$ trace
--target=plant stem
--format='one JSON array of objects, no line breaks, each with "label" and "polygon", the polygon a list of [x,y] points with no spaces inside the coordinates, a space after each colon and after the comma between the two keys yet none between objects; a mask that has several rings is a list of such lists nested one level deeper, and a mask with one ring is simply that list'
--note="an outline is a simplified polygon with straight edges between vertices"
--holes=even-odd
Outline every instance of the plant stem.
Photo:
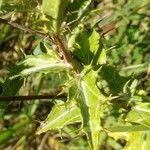
[{"label": "plant stem", "polygon": [[40,100],[44,99],[42,100],[49,99],[56,99],[65,98],[68,96],[64,93],[60,94],[57,94],[53,95],[55,94],[43,95],[38,95],[24,96],[0,96],[0,101],[20,101],[35,100]]},{"label": "plant stem", "polygon": [[65,63],[69,63],[72,67],[76,73],[79,73],[81,69],[81,67],[79,63],[80,62],[76,62],[78,61],[72,56],[71,52],[70,52],[65,44],[65,42],[61,36],[57,35],[53,35],[53,40],[55,44],[56,45],[59,52],[62,56],[64,60]]},{"label": "plant stem", "polygon": [[29,28],[18,24],[14,22],[12,22],[2,18],[0,18],[0,23],[6,24],[18,29],[23,30],[21,31],[27,32],[32,34],[37,35],[43,38],[45,38],[47,35],[45,33],[35,30]]}]

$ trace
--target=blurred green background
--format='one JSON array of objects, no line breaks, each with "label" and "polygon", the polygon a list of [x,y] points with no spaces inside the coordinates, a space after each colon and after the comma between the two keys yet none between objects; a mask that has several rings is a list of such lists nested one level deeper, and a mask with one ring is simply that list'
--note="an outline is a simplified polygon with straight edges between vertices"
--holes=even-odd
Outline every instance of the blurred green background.
[{"label": "blurred green background", "polygon": [[[103,70],[102,78],[103,82],[100,85],[106,94],[113,93],[114,95],[118,94],[121,90],[128,90],[128,88],[123,87],[127,79],[131,79],[133,88],[130,87],[131,92],[136,87],[138,91],[137,97],[134,95],[140,102],[140,95],[144,96],[144,100],[147,102],[147,106],[142,106],[147,112],[142,117],[145,115],[144,124],[149,127],[149,116],[150,86],[150,0],[94,0],[91,11],[87,13],[85,21],[86,25],[96,26],[98,32],[104,36],[103,41],[107,51],[108,69]],[[85,135],[79,131],[80,124],[70,125],[62,129],[62,131],[54,131],[39,135],[35,134],[38,126],[47,116],[54,105],[54,103],[47,100],[42,101],[10,102],[6,107],[4,115],[0,117],[0,149],[13,150],[21,150],[25,149],[30,150],[88,150],[89,148]],[[4,24],[0,22],[0,85],[4,83],[5,79],[9,76],[9,71],[12,67],[26,56],[32,54],[39,54],[52,48],[49,44],[47,40]],[[44,33],[48,33],[50,21],[45,17],[41,11],[41,0],[0,0],[0,17]],[[68,78],[65,74],[59,73],[50,75],[40,73],[32,75],[26,79],[24,86],[20,89],[17,95],[23,95],[42,94],[49,93],[49,91],[54,92],[63,87],[64,83]],[[145,138],[140,138],[146,135],[143,132],[135,133],[129,136],[126,132],[122,133],[122,138],[116,134],[110,135],[108,136],[105,132],[101,132],[101,150],[119,150],[124,148],[129,149],[131,144],[135,150],[139,144],[141,149]],[[116,106],[116,111],[114,106],[110,106],[112,110],[108,116],[107,121],[103,124],[116,124],[118,116],[122,117],[121,114],[124,114],[126,108],[121,109]],[[137,119],[140,115],[138,110],[129,114],[128,119],[137,124]],[[148,132],[147,137],[147,147],[150,146],[149,140],[150,136]],[[125,146],[127,139],[133,141]],[[1,101],[0,107],[1,109],[5,105]],[[2,93],[2,88],[0,87],[0,93]],[[134,119],[135,115],[137,117],[135,122]],[[17,90],[18,87],[13,83]],[[107,85],[105,82],[107,80]]]}]

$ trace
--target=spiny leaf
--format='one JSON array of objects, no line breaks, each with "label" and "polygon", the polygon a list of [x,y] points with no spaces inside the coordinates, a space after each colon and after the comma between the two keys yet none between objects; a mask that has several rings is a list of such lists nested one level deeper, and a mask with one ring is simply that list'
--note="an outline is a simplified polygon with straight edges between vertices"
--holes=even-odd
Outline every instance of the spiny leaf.
[{"label": "spiny leaf", "polygon": [[84,76],[79,83],[78,91],[76,92],[78,93],[75,98],[80,109],[82,115],[82,119],[83,129],[87,136],[92,149],[94,150],[98,150],[100,142],[99,139],[101,127],[101,121],[100,116],[102,112],[100,110],[100,104],[102,100],[101,98],[100,100],[101,94],[95,83],[96,83],[96,78],[97,74],[95,71],[91,70],[92,71],[87,72]]},{"label": "spiny leaf", "polygon": [[105,64],[106,62],[106,50],[105,50],[101,40],[101,37],[99,33],[95,31],[97,30],[93,29],[93,31],[90,37],[89,36],[89,41],[90,51],[94,54],[93,59],[93,65],[95,65],[99,63],[100,64]]},{"label": "spiny leaf", "polygon": [[56,130],[61,129],[65,126],[69,124],[75,123],[76,122],[80,122],[81,120],[80,115],[80,111],[77,106],[73,103],[68,103],[70,104],[59,104],[55,105],[45,121],[41,124],[41,126],[38,131],[37,134],[40,134],[49,130]]},{"label": "spiny leaf", "polygon": [[59,71],[66,70],[66,69],[71,67],[70,66],[69,64],[64,64],[63,62],[59,62],[54,56],[53,58],[49,55],[43,54],[45,55],[29,56],[22,62],[18,64],[14,67],[13,68],[11,71],[12,75],[14,75],[10,78],[12,79],[20,76],[27,76],[33,73],[40,72],[38,71],[43,72],[51,72],[55,73]]},{"label": "spiny leaf", "polygon": [[92,63],[94,65],[101,64],[105,64],[106,62],[106,51],[103,46],[99,33],[95,31],[95,28],[91,34],[91,31],[87,31],[87,29],[82,24],[74,30],[73,34],[70,38],[68,44],[69,49],[73,51],[73,53],[78,60],[85,65],[88,65]]},{"label": "spiny leaf", "polygon": [[[39,72],[47,72],[47,73],[51,72],[55,73],[66,70],[66,69],[70,68],[70,65],[66,64],[62,63],[64,62],[59,62],[55,55],[52,55],[44,54],[42,55],[32,56],[28,56],[26,59],[10,69],[11,76],[5,81],[2,88],[3,88],[3,92],[2,92],[1,96],[14,96],[18,92],[21,87],[23,83],[23,79],[22,77],[28,76],[34,73]],[[0,102],[1,105],[0,110],[0,117],[4,114],[6,107],[7,109],[8,103],[9,102]],[[12,88],[13,87],[15,88]]]},{"label": "spiny leaf", "polygon": [[91,63],[92,58],[92,54],[89,49],[89,32],[85,29],[83,25],[81,24],[80,26],[76,28],[73,34],[70,38],[68,43],[68,47],[73,51],[73,53],[78,60],[85,65],[87,65]]},{"label": "spiny leaf", "polygon": [[100,46],[100,36],[98,32],[97,33],[95,29],[93,29],[93,31],[90,37],[89,38],[90,51],[95,54],[99,48]]}]

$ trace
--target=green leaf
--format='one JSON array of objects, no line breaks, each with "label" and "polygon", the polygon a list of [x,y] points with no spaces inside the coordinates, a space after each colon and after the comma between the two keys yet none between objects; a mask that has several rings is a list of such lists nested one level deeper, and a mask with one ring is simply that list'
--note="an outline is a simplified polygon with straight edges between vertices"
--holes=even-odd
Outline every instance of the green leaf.
[{"label": "green leaf", "polygon": [[64,18],[64,14],[66,7],[68,3],[68,0],[43,0],[42,5],[42,9],[45,14],[51,17],[52,17],[53,21],[53,27],[55,32],[57,33],[61,30],[59,30],[61,25]]},{"label": "green leaf", "polygon": [[[54,54],[51,53],[51,55],[46,54],[33,56],[29,56],[23,61],[18,64],[10,69],[11,76],[4,82],[2,88],[3,92],[2,92],[1,96],[14,96],[18,92],[21,87],[23,83],[23,78],[21,77],[25,77],[30,75],[34,73],[41,72],[51,73],[49,72],[55,73],[66,70],[68,70],[69,67],[70,69],[70,65],[64,63],[59,61]],[[9,103],[7,102],[0,102],[0,118],[3,115]]]},{"label": "green leaf", "polygon": [[107,130],[111,132],[137,132],[146,131],[150,131],[150,127],[142,125],[125,125],[123,126],[118,126],[110,127],[105,130]]},{"label": "green leaf", "polygon": [[72,51],[73,51],[74,56],[82,63],[85,65],[89,65],[91,63],[92,57],[92,53],[90,52],[89,45],[89,37],[90,33],[86,30],[82,24],[78,27],[77,27],[73,33],[73,34],[70,38],[68,44],[69,49]]},{"label": "green leaf", "polygon": [[46,54],[48,50],[47,49],[44,42],[40,42],[35,48],[33,52],[34,55]]},{"label": "green leaf", "polygon": [[2,89],[3,87],[3,91],[1,95],[2,96],[12,96],[16,94],[22,85],[23,83],[23,79],[18,78],[12,79],[8,79],[10,78],[6,79],[6,80],[3,84]]},{"label": "green leaf", "polygon": [[78,25],[74,22],[76,22],[80,21],[83,17],[85,17],[89,10],[92,2],[92,0],[81,0],[83,1],[79,0],[73,0],[73,2],[70,2],[68,5],[67,10],[70,12],[77,12],[75,13],[69,13],[69,15],[67,17],[67,22],[69,22],[74,26]]},{"label": "green leaf", "polygon": [[150,133],[148,132],[135,132],[131,134],[130,135],[124,148],[124,150],[149,150],[150,144]]},{"label": "green leaf", "polygon": [[95,29],[94,29],[90,37],[89,38],[90,51],[95,54],[96,54],[100,46],[100,36],[98,32],[97,33]]},{"label": "green leaf", "polygon": [[66,70],[71,67],[70,66],[69,64],[65,64],[62,62],[58,60],[56,59],[58,58],[52,57],[50,55],[44,54],[45,55],[29,56],[25,59],[25,60],[18,64],[14,67],[13,68],[11,71],[12,75],[11,79],[22,76],[22,77],[27,76],[33,73],[40,72],[49,72],[47,73],[52,72],[54,73],[59,72],[65,70]]},{"label": "green leaf", "polygon": [[77,17],[78,21],[81,17],[82,18],[83,15],[88,11],[90,6],[92,2],[92,0],[84,0],[80,1],[80,8],[78,12],[78,19]]},{"label": "green leaf", "polygon": [[70,38],[68,44],[69,49],[73,51],[73,53],[78,60],[85,65],[88,65],[92,63],[93,65],[102,64],[106,63],[106,52],[104,48],[102,43],[101,38],[98,32],[95,31],[95,28],[92,33],[85,28],[82,24],[74,30],[73,34]]},{"label": "green leaf", "polygon": [[98,63],[101,64],[106,64],[107,58],[106,54],[106,50],[103,48],[101,51],[100,55],[99,56]]},{"label": "green leaf", "polygon": [[73,103],[68,103],[70,104],[57,104],[55,105],[45,121],[42,124],[41,122],[41,127],[38,129],[37,134],[40,134],[49,130],[55,130],[62,129],[64,126],[78,122],[81,122],[80,111],[77,106]]},{"label": "green leaf", "polygon": [[126,121],[134,123],[138,123],[142,125],[148,126],[150,129],[150,110],[149,112],[150,104],[148,103],[142,103],[138,105],[132,108],[132,109],[128,114],[126,118]]},{"label": "green leaf", "polygon": [[89,41],[90,51],[94,54],[93,61],[93,65],[96,65],[97,63],[101,64],[105,64],[106,62],[106,51],[103,46],[100,35],[98,32],[97,33],[95,29],[94,29],[90,37],[89,36]]},{"label": "green leaf", "polygon": [[139,74],[144,72],[148,70],[149,66],[149,63],[145,63],[136,65],[127,66],[121,69],[121,73],[127,75],[135,74]]},{"label": "green leaf", "polygon": [[119,71],[113,66],[108,65],[104,65],[101,69],[99,74],[103,80],[105,80],[107,83],[111,94],[114,95],[119,95],[117,94],[123,92],[123,88],[126,83],[129,79],[129,77],[126,77],[120,76]]},{"label": "green leaf", "polygon": [[76,89],[78,89],[75,99],[77,102],[78,106],[80,109],[82,116],[82,123],[83,129],[87,136],[92,149],[94,150],[98,150],[99,149],[100,139],[101,121],[100,116],[102,112],[100,110],[100,104],[102,100],[100,97],[101,97],[101,94],[95,83],[96,83],[97,72],[91,70],[85,74],[79,83],[80,86]]}]

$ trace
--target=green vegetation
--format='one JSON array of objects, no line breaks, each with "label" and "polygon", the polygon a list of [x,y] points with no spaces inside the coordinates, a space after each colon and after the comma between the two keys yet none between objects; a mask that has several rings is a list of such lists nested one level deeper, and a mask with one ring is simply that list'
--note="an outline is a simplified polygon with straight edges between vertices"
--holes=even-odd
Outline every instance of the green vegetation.
[{"label": "green vegetation", "polygon": [[43,150],[49,149],[56,150],[112,150],[118,150],[122,149],[129,150],[148,150],[150,146],[150,87],[150,47],[149,43],[150,35],[150,0],[57,0],[0,0],[0,70],[0,149],[9,149],[24,150],[28,149]]}]

